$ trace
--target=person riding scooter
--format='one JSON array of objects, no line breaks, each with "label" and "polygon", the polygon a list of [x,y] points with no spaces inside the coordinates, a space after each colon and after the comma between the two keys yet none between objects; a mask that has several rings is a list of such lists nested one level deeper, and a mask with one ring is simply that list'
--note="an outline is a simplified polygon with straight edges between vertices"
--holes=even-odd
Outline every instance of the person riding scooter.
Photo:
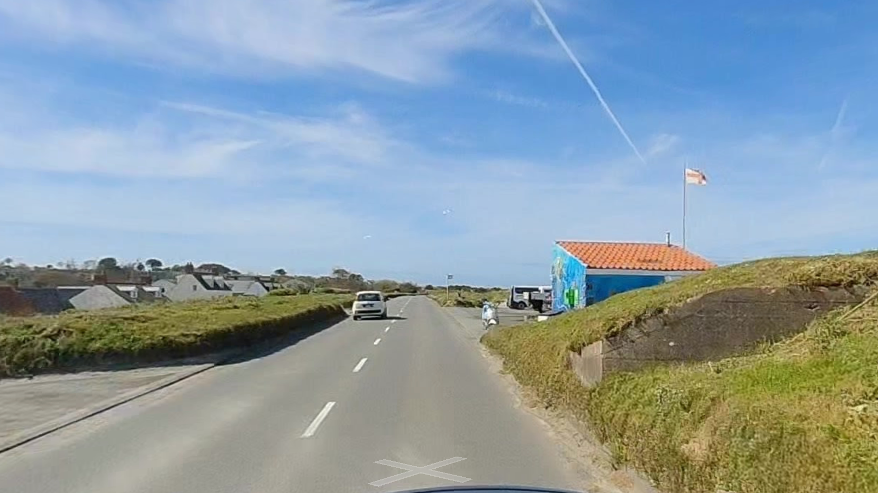
[{"label": "person riding scooter", "polygon": [[483,300],[482,311],[482,319],[483,325],[485,329],[492,325],[499,325],[499,316],[498,318],[496,307],[491,303],[487,300]]}]

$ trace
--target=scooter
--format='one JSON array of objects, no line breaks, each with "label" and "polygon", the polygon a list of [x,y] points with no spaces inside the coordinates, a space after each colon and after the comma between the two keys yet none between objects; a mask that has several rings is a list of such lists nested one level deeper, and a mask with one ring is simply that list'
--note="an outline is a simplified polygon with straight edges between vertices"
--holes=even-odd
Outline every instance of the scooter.
[{"label": "scooter", "polygon": [[497,314],[496,308],[490,303],[486,302],[483,306],[482,313],[482,318],[483,328],[486,330],[491,326],[499,324],[499,318]]}]

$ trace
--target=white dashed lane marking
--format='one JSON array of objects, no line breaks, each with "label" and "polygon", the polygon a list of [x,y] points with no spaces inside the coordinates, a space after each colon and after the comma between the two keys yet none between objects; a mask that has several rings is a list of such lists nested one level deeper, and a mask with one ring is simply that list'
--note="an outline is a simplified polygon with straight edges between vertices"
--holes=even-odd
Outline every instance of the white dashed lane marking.
[{"label": "white dashed lane marking", "polygon": [[373,345],[377,346],[380,343],[381,339],[382,338],[378,338],[374,341]]},{"label": "white dashed lane marking", "polygon": [[358,373],[363,367],[365,364],[367,360],[367,358],[363,357],[354,368],[353,371],[354,373]]},{"label": "white dashed lane marking", "polygon": [[301,438],[307,438],[313,436],[323,421],[325,419],[336,403],[331,401],[330,400],[323,408],[301,436]]}]

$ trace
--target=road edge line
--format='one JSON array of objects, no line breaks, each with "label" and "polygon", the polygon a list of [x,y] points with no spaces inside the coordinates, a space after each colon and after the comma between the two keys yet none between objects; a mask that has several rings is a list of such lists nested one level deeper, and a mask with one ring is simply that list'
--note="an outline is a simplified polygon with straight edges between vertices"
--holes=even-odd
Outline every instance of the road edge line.
[{"label": "road edge line", "polygon": [[[172,375],[152,383],[139,387],[115,397],[110,398],[88,407],[77,410],[45,423],[40,424],[13,435],[6,439],[0,441],[0,457],[4,453],[30,442],[107,411],[190,378],[213,368],[224,364],[250,351],[253,347],[247,347],[228,350],[212,355],[216,359],[210,363],[203,363],[196,368]],[[339,317],[326,320],[330,324],[314,333],[316,334],[345,321],[348,317]]]},{"label": "road edge line", "polygon": [[218,363],[209,363],[192,370],[176,374],[146,385],[137,388],[118,396],[107,399],[92,406],[77,410],[45,423],[36,426],[14,435],[7,439],[0,442],[0,455],[15,448],[89,418],[102,413],[143,396],[165,388],[215,367]]}]

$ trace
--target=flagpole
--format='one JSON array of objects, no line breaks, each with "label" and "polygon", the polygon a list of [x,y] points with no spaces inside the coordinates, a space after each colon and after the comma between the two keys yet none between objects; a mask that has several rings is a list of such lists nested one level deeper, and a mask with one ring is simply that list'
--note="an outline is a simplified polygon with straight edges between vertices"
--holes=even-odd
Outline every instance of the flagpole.
[{"label": "flagpole", "polygon": [[688,163],[684,161],[683,186],[683,192],[682,215],[682,245],[685,250],[686,247],[686,223],[687,201],[687,193],[686,170],[688,167]]}]

